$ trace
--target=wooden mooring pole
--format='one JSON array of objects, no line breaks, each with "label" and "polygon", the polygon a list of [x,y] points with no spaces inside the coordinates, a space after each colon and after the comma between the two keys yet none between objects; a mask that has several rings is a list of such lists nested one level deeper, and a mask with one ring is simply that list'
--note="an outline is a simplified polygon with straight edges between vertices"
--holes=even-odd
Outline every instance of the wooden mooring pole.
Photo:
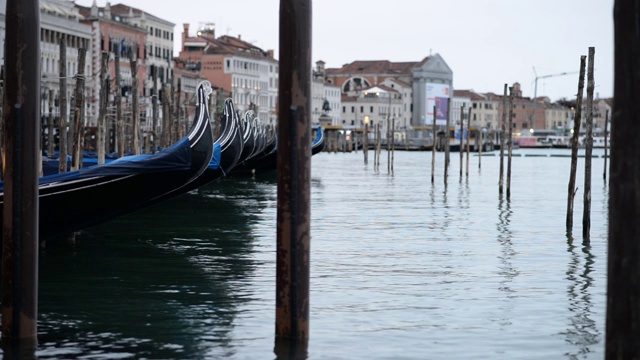
[{"label": "wooden mooring pole", "polygon": [[571,160],[570,177],[568,187],[568,195],[566,221],[566,232],[572,232],[573,222],[573,207],[575,194],[577,190],[575,187],[578,155],[578,140],[580,129],[582,106],[582,101],[584,86],[584,81],[586,62],[586,56],[581,56],[580,63],[580,72],[578,84],[578,91],[576,101],[576,106],[574,118],[574,123],[572,141],[572,149]]},{"label": "wooden mooring pole", "polygon": [[432,147],[432,160],[431,179],[431,183],[434,184],[435,180],[435,169],[436,147],[436,139],[437,135],[436,126],[436,111],[437,109],[435,105],[433,107],[433,113],[432,134],[432,140],[433,138]]},{"label": "wooden mooring pole", "polygon": [[504,84],[502,107],[501,131],[500,138],[500,147],[499,184],[499,195],[503,195],[504,171],[504,154],[505,140],[507,113],[508,113],[507,108],[507,91],[508,85]]},{"label": "wooden mooring pole", "polygon": [[593,109],[594,83],[594,63],[595,47],[589,47],[588,58],[587,83],[587,96],[586,119],[585,150],[585,166],[584,189],[583,222],[583,239],[588,240],[590,232],[591,187],[591,178],[592,174],[591,167],[592,162],[593,134]]},{"label": "wooden mooring pole", "polygon": [[462,178],[463,172],[463,158],[464,150],[463,152],[464,146],[463,148],[464,140],[464,123],[463,119],[465,111],[465,106],[464,102],[461,106],[460,111],[460,126],[459,131],[460,129],[459,142],[459,147],[460,169],[460,178]]},{"label": "wooden mooring pole", "polygon": [[514,112],[513,96],[514,97],[513,91],[513,87],[509,87],[509,106],[508,125],[509,129],[508,134],[508,155],[507,164],[506,187],[506,196],[507,200],[510,200],[511,188],[511,172],[512,152],[512,148],[513,144],[512,139],[512,135]]},{"label": "wooden mooring pole", "polygon": [[[312,0],[280,0],[279,50],[280,56],[279,95],[279,106],[277,186],[278,194],[277,207],[276,312],[276,354],[288,353],[300,351],[306,352],[306,346],[309,333],[310,201],[311,138],[309,129],[311,125],[311,58]],[[297,345],[293,350],[291,344]]]},{"label": "wooden mooring pole", "polygon": [[62,34],[59,39],[60,54],[59,73],[60,80],[59,87],[60,85],[59,98],[60,115],[59,130],[59,173],[63,173],[67,171],[68,138],[68,134],[67,130],[68,122],[67,91],[67,83],[66,76],[67,78],[66,59],[66,37]]},{"label": "wooden mooring pole", "polygon": [[608,135],[609,137],[607,126],[608,128],[609,116],[609,111],[607,108],[605,115],[604,136],[604,160],[603,175],[603,179],[606,184],[607,176],[607,172],[608,146]]},{"label": "wooden mooring pole", "polygon": [[72,164],[71,169],[76,170],[82,167],[83,150],[82,149],[82,139],[84,136],[84,128],[83,117],[85,78],[84,70],[86,57],[86,48],[78,48],[78,62],[77,73],[75,76],[76,81],[74,110],[74,129],[72,145]]},{"label": "wooden mooring pole", "polygon": [[38,189],[40,114],[40,9],[38,0],[6,0],[6,22],[5,49],[12,49],[5,52],[4,131],[5,172],[3,214],[2,293],[2,335],[4,356],[8,358],[34,357],[37,338],[38,262]]},{"label": "wooden mooring pole", "polygon": [[615,0],[613,13],[614,23],[614,111],[612,115],[609,202],[608,213],[608,240],[607,295],[605,359],[640,359],[640,312],[637,307],[640,296],[640,229],[637,222],[640,217],[640,185],[638,181],[640,177],[640,144],[637,140],[637,135],[640,131],[640,44],[640,32],[629,30],[638,28],[640,15],[640,2],[632,0]]},{"label": "wooden mooring pole", "polygon": [[107,143],[106,142],[106,117],[108,97],[108,87],[105,82],[107,78],[108,65],[109,53],[103,50],[101,54],[100,83],[100,90],[99,109],[97,125],[97,144],[98,164],[104,164],[106,160]]}]

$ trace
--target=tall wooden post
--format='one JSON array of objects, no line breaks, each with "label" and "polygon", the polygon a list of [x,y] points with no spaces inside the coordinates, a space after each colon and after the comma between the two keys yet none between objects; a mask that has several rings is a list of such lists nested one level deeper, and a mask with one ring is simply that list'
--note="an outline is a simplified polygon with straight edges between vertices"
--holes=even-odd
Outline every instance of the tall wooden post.
[{"label": "tall wooden post", "polygon": [[604,157],[603,178],[606,183],[607,177],[607,173],[608,145],[608,125],[609,115],[609,111],[607,108],[605,115],[604,136]]},{"label": "tall wooden post", "polygon": [[586,121],[585,148],[585,167],[584,190],[583,221],[583,238],[588,240],[590,232],[590,220],[591,198],[591,172],[593,140],[593,111],[594,81],[594,59],[595,47],[589,47],[588,60],[587,83],[587,98]]},{"label": "tall wooden post", "polygon": [[444,184],[447,185],[448,177],[448,168],[450,161],[450,135],[449,137],[450,127],[451,99],[447,103],[446,127],[445,128],[445,157],[444,180]]},{"label": "tall wooden post", "polygon": [[53,89],[49,89],[48,96],[48,106],[49,104],[48,113],[48,144],[47,151],[49,156],[52,157],[54,156],[55,147],[54,126],[53,108],[54,100],[54,93]]},{"label": "tall wooden post", "polygon": [[432,151],[432,164],[431,179],[431,183],[434,184],[435,180],[435,168],[436,146],[436,138],[437,134],[436,127],[436,112],[437,108],[434,104],[433,110],[433,114],[432,133],[433,140]]},{"label": "tall wooden post", "polygon": [[59,39],[60,55],[59,71],[60,83],[59,101],[60,113],[59,136],[59,173],[63,173],[67,171],[68,139],[68,134],[67,130],[68,124],[67,89],[67,83],[66,76],[67,78],[66,61],[66,39],[65,35],[61,35]]},{"label": "tall wooden post", "polygon": [[132,82],[132,115],[133,149],[134,154],[138,155],[141,154],[140,133],[139,105],[139,84],[137,74],[138,70],[137,59],[132,58],[130,61],[131,66]]},{"label": "tall wooden post", "polygon": [[[5,170],[3,214],[2,285],[2,339],[5,344],[20,346],[16,351],[28,349],[33,356],[35,350],[37,333],[38,267],[38,187],[40,116],[40,16],[39,1],[27,0],[6,0],[6,24],[5,49],[12,49],[5,52],[4,64],[6,69],[4,99]],[[17,353],[12,356],[13,346],[4,349],[7,358],[20,358]]]},{"label": "tall wooden post", "polygon": [[368,163],[368,136],[369,132],[368,123],[368,118],[365,119],[365,124],[363,138],[363,146],[364,160],[364,164],[367,165]]},{"label": "tall wooden post", "polygon": [[463,163],[464,145],[463,147],[464,141],[464,122],[463,118],[465,113],[464,108],[465,110],[465,105],[464,102],[461,106],[460,111],[460,131],[459,129],[460,134],[459,147],[460,169],[460,177],[462,177],[463,171]]},{"label": "tall wooden post", "polygon": [[510,200],[511,187],[510,189],[511,181],[511,171],[512,149],[512,135],[514,111],[513,97],[514,97],[513,91],[513,87],[509,87],[509,113],[508,117],[509,117],[508,124],[509,128],[508,135],[508,148],[507,171],[507,183],[506,198]]},{"label": "tall wooden post", "polygon": [[508,111],[507,106],[507,91],[508,85],[504,84],[502,107],[501,131],[500,138],[500,154],[499,187],[499,194],[501,195],[503,192],[504,162],[505,135],[506,131],[507,115]]},{"label": "tall wooden post", "polygon": [[84,87],[85,81],[84,72],[86,52],[85,48],[78,48],[78,72],[75,76],[76,80],[74,112],[74,130],[72,153],[72,171],[81,168],[82,162],[82,150],[81,146],[82,142],[80,138],[84,136],[83,112],[82,110],[84,106]]},{"label": "tall wooden post", "polygon": [[468,114],[467,134],[466,145],[466,176],[470,175],[469,174],[470,151],[470,124],[472,107],[469,107]]},{"label": "tall wooden post", "polygon": [[640,144],[637,140],[637,135],[640,131],[640,44],[640,34],[637,30],[640,16],[640,3],[633,0],[616,0],[614,7],[614,111],[612,115],[610,174],[608,225],[608,250],[606,332],[605,359],[640,359],[640,311],[638,311],[638,302],[640,296],[640,229],[638,222],[640,215],[640,186],[638,182],[640,178]]},{"label": "tall wooden post", "polygon": [[581,56],[580,63],[580,72],[578,86],[578,92],[576,102],[576,106],[574,118],[574,123],[572,141],[571,168],[570,169],[570,178],[568,186],[568,196],[566,220],[566,231],[571,233],[573,225],[573,207],[575,194],[577,189],[575,187],[578,153],[578,139],[580,130],[582,106],[582,101],[584,85],[584,81],[586,60],[586,56]]},{"label": "tall wooden post", "polygon": [[97,146],[98,164],[104,164],[106,159],[105,153],[106,151],[106,113],[108,97],[107,85],[105,82],[108,69],[108,61],[109,53],[104,50],[101,54],[100,83],[100,90],[99,109],[97,125]]},{"label": "tall wooden post", "polygon": [[125,147],[124,120],[122,114],[122,86],[121,82],[120,61],[120,52],[119,47],[115,52],[115,96],[116,118],[116,122],[117,132],[116,140],[118,157],[124,156]]},{"label": "tall wooden post", "polygon": [[152,99],[152,127],[151,132],[147,134],[147,138],[152,135],[154,141],[150,141],[150,148],[148,148],[147,152],[154,153],[157,151],[159,138],[158,134],[156,134],[158,122],[158,103],[159,99],[157,79],[157,67],[152,65],[151,67],[152,73],[152,78],[153,84],[151,101]]},{"label": "tall wooden post", "polygon": [[310,200],[311,140],[310,130],[311,94],[311,37],[312,5],[311,0],[280,0],[280,49],[279,106],[277,186],[278,191],[277,214],[276,307],[276,339],[293,339],[306,344],[309,334]]}]

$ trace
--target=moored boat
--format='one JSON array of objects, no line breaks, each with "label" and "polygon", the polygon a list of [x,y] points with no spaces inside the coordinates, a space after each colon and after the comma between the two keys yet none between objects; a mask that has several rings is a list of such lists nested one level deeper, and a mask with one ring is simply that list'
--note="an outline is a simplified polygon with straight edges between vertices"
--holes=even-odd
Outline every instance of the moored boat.
[{"label": "moored boat", "polygon": [[[214,154],[214,147],[206,100],[211,92],[211,86],[207,81],[198,85],[196,112],[190,131],[186,136],[168,148],[155,154],[124,157],[109,163],[60,174],[41,177],[39,181],[39,237],[41,241],[98,224],[145,208],[159,198],[168,199],[167,194],[184,187],[196,179],[205,171]],[[4,183],[0,183],[0,203],[4,200]]]}]

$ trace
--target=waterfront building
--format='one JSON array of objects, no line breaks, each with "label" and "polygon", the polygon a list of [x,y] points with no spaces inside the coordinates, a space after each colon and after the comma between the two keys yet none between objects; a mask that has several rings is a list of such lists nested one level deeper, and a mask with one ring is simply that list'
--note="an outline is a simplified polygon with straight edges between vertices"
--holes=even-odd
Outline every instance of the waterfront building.
[{"label": "waterfront building", "polygon": [[169,21],[160,18],[142,10],[123,4],[118,4],[110,6],[112,14],[119,17],[135,27],[143,29],[147,32],[144,44],[144,63],[148,70],[146,78],[140,78],[142,85],[142,97],[148,97],[151,93],[153,86],[152,77],[154,69],[157,73],[158,89],[161,89],[163,85],[171,84],[173,76],[173,71],[174,65],[173,61],[174,37],[174,30],[175,24]]},{"label": "waterfront building", "polygon": [[[77,73],[78,59],[78,48],[87,48],[87,59],[84,71],[87,83],[93,82],[93,67],[89,59],[92,42],[91,28],[80,21],[82,17],[70,1],[58,0],[40,0],[40,24],[41,58],[40,64],[41,80],[41,113],[44,121],[51,114],[55,119],[59,119],[60,79],[59,69],[60,57],[59,44],[61,39],[65,40],[67,51],[66,55],[67,81],[67,103],[71,100],[74,90],[74,83],[73,76]],[[0,58],[4,61],[4,48],[6,24],[6,0],[0,0]],[[93,93],[89,92],[84,96],[88,99],[85,110],[85,114],[95,114],[95,109],[91,104]],[[70,102],[66,108],[71,109]]]},{"label": "waterfront building", "polygon": [[[132,77],[131,59],[138,59],[137,79],[144,79],[146,74],[143,52],[146,38],[146,31],[140,27],[130,24],[126,18],[111,12],[110,3],[106,3],[105,7],[99,8],[94,0],[92,7],[75,6],[83,17],[81,21],[91,27],[93,45],[87,52],[87,62],[92,64],[95,71],[92,81],[88,85],[91,90],[92,95],[87,101],[92,108],[99,109],[100,100],[100,89],[105,84],[100,84],[99,77],[101,66],[102,52],[107,52],[109,57],[107,75],[110,86],[107,101],[107,128],[114,128],[116,119],[116,102],[119,95],[122,108],[122,117],[131,118],[133,109],[131,109]],[[120,88],[116,87],[116,57],[119,61],[120,79]],[[97,126],[97,110],[88,119],[91,126]],[[144,124],[145,115],[143,111],[140,122]],[[142,87],[139,85],[138,94]]]},{"label": "waterfront building", "polygon": [[[426,129],[425,125],[431,124],[427,120],[433,117],[433,105],[437,106],[437,117],[438,125],[446,125],[446,114],[453,89],[453,73],[440,55],[435,53],[417,62],[391,62],[386,60],[370,61],[361,60],[346,64],[339,68],[326,69],[326,82],[340,87],[342,95],[341,121],[343,126],[361,127],[365,116],[369,116],[370,124],[380,122],[383,127],[383,137],[386,133],[386,117],[395,118],[396,130]],[[422,137],[422,132],[411,136]],[[370,94],[380,94],[375,96]]]},{"label": "waterfront building", "polygon": [[231,95],[237,110],[243,112],[252,108],[263,122],[275,125],[277,121],[276,110],[278,87],[278,63],[274,56],[273,50],[266,51],[243,40],[239,34],[237,38],[226,35],[215,37],[215,27],[212,23],[201,26],[198,30],[196,36],[189,36],[189,24],[183,24],[182,45],[178,58],[187,67],[198,71],[202,77],[210,81],[212,85]]}]

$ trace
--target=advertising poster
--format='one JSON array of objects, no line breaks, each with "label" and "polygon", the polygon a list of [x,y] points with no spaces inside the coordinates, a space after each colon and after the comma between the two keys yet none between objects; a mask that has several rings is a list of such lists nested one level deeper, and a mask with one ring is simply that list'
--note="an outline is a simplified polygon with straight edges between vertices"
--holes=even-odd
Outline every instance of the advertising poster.
[{"label": "advertising poster", "polygon": [[432,124],[433,120],[433,107],[436,106],[436,125],[446,125],[448,103],[450,96],[450,89],[448,84],[444,84],[426,83],[426,104],[427,108],[426,111],[427,117],[426,124]]}]

